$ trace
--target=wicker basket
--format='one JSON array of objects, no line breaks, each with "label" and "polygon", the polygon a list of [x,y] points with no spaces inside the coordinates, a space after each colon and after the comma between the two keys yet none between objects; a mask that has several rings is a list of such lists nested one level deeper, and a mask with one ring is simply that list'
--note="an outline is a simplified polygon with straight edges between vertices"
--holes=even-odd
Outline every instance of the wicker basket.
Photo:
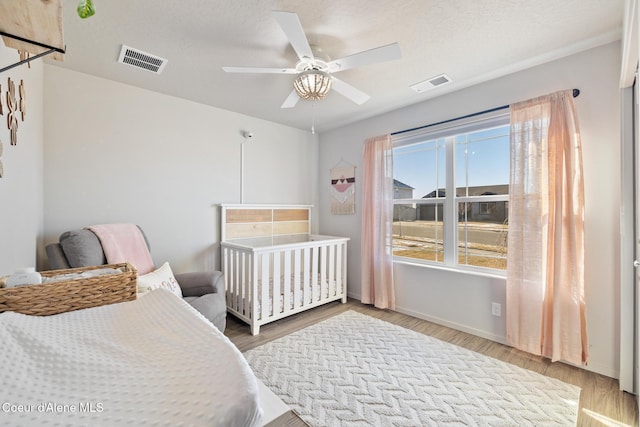
[{"label": "wicker basket", "polygon": [[128,301],[136,299],[137,291],[136,285],[137,271],[131,264],[123,263],[80,268],[47,271],[41,272],[42,278],[71,273],[81,273],[85,271],[103,268],[123,269],[123,273],[101,275],[94,277],[60,281],[35,285],[7,288],[0,288],[0,312],[9,311],[32,315],[51,315],[81,309]]}]

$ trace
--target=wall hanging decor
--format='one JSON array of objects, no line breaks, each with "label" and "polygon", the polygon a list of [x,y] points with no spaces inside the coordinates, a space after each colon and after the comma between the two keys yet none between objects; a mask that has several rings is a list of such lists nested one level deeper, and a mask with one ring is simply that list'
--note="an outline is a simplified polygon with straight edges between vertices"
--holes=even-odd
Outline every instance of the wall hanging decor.
[{"label": "wall hanging decor", "polygon": [[19,92],[20,98],[19,107],[21,114],[21,119],[23,123],[25,121],[26,113],[26,105],[25,100],[26,94],[25,89],[24,82],[22,79],[20,82],[19,88]]},{"label": "wall hanging decor", "polygon": [[18,109],[16,98],[15,89],[15,85],[11,78],[8,78],[8,88],[6,94],[6,99],[8,111],[7,120],[7,126],[10,131],[10,145],[17,145],[17,137],[18,121],[16,116]]},{"label": "wall hanging decor", "polygon": [[29,69],[31,68],[30,57],[30,53],[26,51],[18,49],[17,51],[19,56],[19,61],[22,62],[26,62]]},{"label": "wall hanging decor", "polygon": [[331,214],[355,214],[355,166],[342,160],[330,170],[331,184]]}]

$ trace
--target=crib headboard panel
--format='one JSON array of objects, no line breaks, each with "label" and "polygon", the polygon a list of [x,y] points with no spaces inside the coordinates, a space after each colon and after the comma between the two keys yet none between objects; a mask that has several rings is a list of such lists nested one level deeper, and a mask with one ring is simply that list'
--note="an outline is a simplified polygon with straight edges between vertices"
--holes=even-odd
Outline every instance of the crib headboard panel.
[{"label": "crib headboard panel", "polygon": [[266,237],[301,234],[311,234],[311,205],[270,205],[222,204],[221,209],[221,241],[243,238]]}]

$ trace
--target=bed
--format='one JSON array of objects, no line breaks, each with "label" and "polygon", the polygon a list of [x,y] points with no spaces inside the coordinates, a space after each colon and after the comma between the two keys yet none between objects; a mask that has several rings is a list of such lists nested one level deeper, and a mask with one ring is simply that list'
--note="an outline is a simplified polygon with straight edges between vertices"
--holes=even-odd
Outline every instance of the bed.
[{"label": "bed", "polygon": [[0,418],[3,424],[19,426],[48,425],[260,426],[263,418],[259,403],[257,380],[242,355],[228,339],[186,302],[164,289],[157,289],[132,301],[47,316],[34,316],[10,312],[0,313],[0,359],[3,366],[0,393]]},{"label": "bed", "polygon": [[225,279],[227,310],[236,317],[249,324],[253,335],[259,334],[260,326],[309,309],[337,300],[346,303],[347,245],[349,238],[311,234],[311,205],[221,205],[221,245],[222,269]]}]

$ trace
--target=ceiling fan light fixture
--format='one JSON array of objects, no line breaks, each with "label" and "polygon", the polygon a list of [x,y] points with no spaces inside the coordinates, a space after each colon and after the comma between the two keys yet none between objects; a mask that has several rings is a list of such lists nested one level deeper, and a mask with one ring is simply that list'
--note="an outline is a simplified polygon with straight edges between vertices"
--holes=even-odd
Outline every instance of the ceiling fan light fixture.
[{"label": "ceiling fan light fixture", "polygon": [[329,74],[320,70],[312,69],[300,73],[294,81],[294,88],[300,97],[307,100],[320,100],[325,98],[331,89],[332,85],[332,80]]}]

